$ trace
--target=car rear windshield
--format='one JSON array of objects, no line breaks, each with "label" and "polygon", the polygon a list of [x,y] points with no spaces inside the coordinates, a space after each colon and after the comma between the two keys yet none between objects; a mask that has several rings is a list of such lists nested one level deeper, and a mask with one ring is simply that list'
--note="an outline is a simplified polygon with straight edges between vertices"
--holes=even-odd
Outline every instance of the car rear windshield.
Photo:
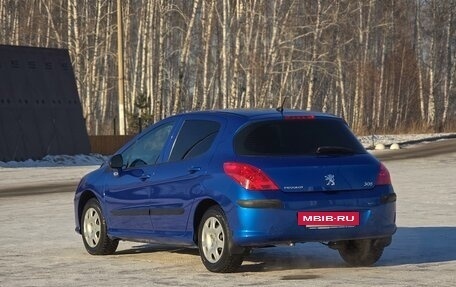
[{"label": "car rear windshield", "polygon": [[318,154],[327,155],[334,154],[341,155],[346,154],[365,153],[365,150],[346,124],[346,123],[339,119],[324,119],[312,118],[314,119],[296,120],[280,120],[257,122],[247,126],[237,133],[234,139],[234,144],[235,152],[239,155],[291,156],[296,155],[314,155]]}]

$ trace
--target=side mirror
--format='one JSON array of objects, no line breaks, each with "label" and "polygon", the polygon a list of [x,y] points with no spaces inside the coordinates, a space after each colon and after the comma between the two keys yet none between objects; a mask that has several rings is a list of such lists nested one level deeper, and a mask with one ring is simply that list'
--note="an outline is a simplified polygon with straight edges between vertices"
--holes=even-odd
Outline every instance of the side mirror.
[{"label": "side mirror", "polygon": [[109,166],[113,169],[122,169],[123,165],[123,158],[121,154],[117,154],[113,156],[112,156],[109,161]]}]

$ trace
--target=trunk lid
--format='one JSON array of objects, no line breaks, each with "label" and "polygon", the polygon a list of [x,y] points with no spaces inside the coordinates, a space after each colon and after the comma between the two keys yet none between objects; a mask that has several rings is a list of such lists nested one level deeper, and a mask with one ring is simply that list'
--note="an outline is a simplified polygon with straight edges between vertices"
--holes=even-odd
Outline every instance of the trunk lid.
[{"label": "trunk lid", "polygon": [[254,160],[249,160],[248,162],[264,171],[280,188],[284,192],[319,192],[323,191],[330,192],[371,189],[375,186],[376,179],[378,175],[380,165],[370,154],[359,154],[358,155],[340,156],[291,157],[269,158],[265,161],[258,158]]}]

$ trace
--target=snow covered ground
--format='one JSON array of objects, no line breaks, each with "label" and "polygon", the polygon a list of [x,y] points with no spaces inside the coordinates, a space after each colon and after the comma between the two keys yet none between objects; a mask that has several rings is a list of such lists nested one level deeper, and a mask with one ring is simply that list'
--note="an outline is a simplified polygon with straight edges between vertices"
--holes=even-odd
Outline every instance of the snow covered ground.
[{"label": "snow covered ground", "polygon": [[40,160],[28,160],[19,162],[15,161],[4,162],[0,161],[0,168],[7,168],[30,167],[50,167],[73,166],[89,166],[100,165],[108,158],[98,154],[92,154],[90,155],[77,155],[73,156],[65,155],[49,155]]},{"label": "snow covered ground", "polygon": [[[419,141],[429,139],[433,139],[453,136],[456,137],[456,133],[433,133],[431,134],[411,134],[389,135],[383,135],[359,136],[358,138],[364,147],[369,147],[374,146],[378,144],[382,144],[388,146],[395,143],[399,144],[401,143],[405,143],[413,141]],[[408,144],[407,147],[411,147]]]},{"label": "snow covered ground", "polygon": [[53,156],[47,156],[41,160],[34,161],[30,160],[19,162],[14,161],[8,162],[0,162],[0,191],[7,189],[21,187],[46,185],[53,184],[72,183],[76,184],[82,176],[99,167],[107,158],[96,154],[91,155],[83,155],[69,156],[65,155]]},{"label": "snow covered ground", "polygon": [[[456,198],[456,186],[453,181],[456,170],[456,152],[429,157],[386,162],[398,197],[397,206],[397,220],[398,230],[392,242],[374,268],[349,268],[335,251],[317,243],[298,244],[294,247],[283,247],[256,249],[245,261],[237,274],[214,274],[205,270],[196,251],[168,246],[147,245],[139,243],[121,242],[117,253],[111,256],[90,256],[84,249],[81,237],[74,233],[73,193],[62,193],[0,198],[0,286],[215,286],[316,286],[395,286],[455,286],[456,278]],[[73,166],[30,168],[0,168],[0,182],[15,176],[17,182],[30,180],[35,169],[54,174],[47,180],[55,180],[59,177],[72,177],[81,176],[85,169],[97,168],[93,166]],[[63,174],[57,174],[58,170],[64,170]]]}]

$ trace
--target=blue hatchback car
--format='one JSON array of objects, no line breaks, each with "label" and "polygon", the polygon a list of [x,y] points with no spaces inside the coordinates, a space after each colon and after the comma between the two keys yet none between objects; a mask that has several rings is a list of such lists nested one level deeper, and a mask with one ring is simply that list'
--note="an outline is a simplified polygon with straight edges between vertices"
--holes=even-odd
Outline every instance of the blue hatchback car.
[{"label": "blue hatchback car", "polygon": [[192,112],[169,117],[151,126],[128,143],[99,168],[84,177],[77,188],[74,200],[76,231],[81,234],[85,247],[91,255],[114,254],[119,240],[169,244],[199,248],[202,261],[207,269],[214,272],[235,272],[252,248],[308,242],[321,242],[338,251],[347,263],[354,266],[368,266],[374,264],[381,256],[396,230],[396,198],[387,168],[366,151],[341,118],[327,114],[293,110],[272,110],[232,110]]}]

